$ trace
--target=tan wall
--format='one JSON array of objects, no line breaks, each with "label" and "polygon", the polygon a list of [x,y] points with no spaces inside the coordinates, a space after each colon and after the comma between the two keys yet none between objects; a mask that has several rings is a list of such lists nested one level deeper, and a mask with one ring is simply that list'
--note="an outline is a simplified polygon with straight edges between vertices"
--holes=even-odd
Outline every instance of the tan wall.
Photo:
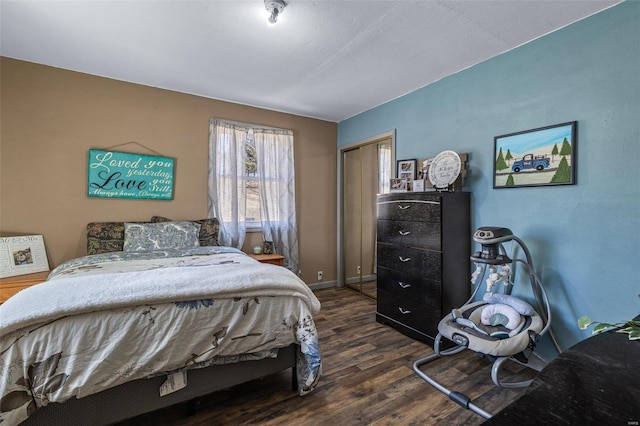
[{"label": "tan wall", "polygon": [[[300,262],[303,281],[310,283],[316,281],[316,271],[323,270],[325,281],[336,279],[336,154],[337,124],[333,123],[148,87],[0,57],[0,192],[0,232],[43,234],[51,267],[57,266],[65,260],[86,254],[85,241],[85,224],[94,221],[148,220],[153,214],[178,219],[199,219],[207,216],[208,122],[213,117],[290,129],[294,132],[295,146],[297,207],[299,230]],[[174,199],[169,201],[89,198],[87,194],[87,162],[89,148],[107,148],[135,141],[165,156],[176,158]],[[131,144],[113,149],[154,155],[139,146]],[[258,235],[249,235],[246,251],[262,238]]]}]

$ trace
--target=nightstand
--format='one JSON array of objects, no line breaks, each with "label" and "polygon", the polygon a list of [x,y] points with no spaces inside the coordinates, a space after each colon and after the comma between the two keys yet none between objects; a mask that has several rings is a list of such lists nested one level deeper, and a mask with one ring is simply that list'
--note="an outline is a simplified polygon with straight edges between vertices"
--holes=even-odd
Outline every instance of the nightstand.
[{"label": "nightstand", "polygon": [[4,302],[19,291],[31,286],[44,282],[51,271],[44,271],[36,273],[4,278],[0,278],[0,304]]},{"label": "nightstand", "polygon": [[263,254],[259,255],[253,254],[249,254],[249,256],[257,260],[262,263],[274,264],[275,265],[280,266],[284,266],[284,256],[276,254]]}]

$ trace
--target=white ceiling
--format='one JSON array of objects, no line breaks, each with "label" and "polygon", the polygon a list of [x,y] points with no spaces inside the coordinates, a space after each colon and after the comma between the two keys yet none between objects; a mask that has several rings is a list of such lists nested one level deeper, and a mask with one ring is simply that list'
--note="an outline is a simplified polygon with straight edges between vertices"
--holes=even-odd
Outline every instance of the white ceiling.
[{"label": "white ceiling", "polygon": [[171,1],[63,1],[1,0],[0,5],[1,24],[0,55],[99,76],[337,122],[420,88],[616,4],[619,0],[519,0],[327,1],[290,0],[276,25],[268,26],[263,0]]}]

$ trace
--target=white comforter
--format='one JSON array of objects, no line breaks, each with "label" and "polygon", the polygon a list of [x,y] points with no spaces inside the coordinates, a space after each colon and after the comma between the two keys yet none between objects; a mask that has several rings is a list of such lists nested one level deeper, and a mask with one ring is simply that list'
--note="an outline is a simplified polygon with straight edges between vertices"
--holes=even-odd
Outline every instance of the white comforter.
[{"label": "white comforter", "polygon": [[0,306],[0,423],[11,425],[21,422],[35,409],[52,401],[62,402],[73,396],[80,398],[135,379],[242,358],[243,354],[255,356],[274,356],[272,349],[299,343],[302,361],[298,373],[301,394],[309,392],[318,380],[321,368],[317,334],[312,316],[320,310],[320,304],[308,287],[291,272],[281,267],[259,263],[235,249],[203,247],[185,252],[117,253],[89,256],[71,261],[53,270],[47,282],[22,291]]}]

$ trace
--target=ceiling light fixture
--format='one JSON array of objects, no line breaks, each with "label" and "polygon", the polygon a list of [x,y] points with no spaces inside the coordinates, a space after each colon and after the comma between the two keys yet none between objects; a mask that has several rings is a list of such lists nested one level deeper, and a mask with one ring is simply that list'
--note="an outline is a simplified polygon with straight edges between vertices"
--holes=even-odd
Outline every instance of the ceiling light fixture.
[{"label": "ceiling light fixture", "polygon": [[278,16],[282,13],[286,5],[286,3],[282,0],[264,0],[265,8],[270,14],[268,20],[269,24],[276,24]]}]

